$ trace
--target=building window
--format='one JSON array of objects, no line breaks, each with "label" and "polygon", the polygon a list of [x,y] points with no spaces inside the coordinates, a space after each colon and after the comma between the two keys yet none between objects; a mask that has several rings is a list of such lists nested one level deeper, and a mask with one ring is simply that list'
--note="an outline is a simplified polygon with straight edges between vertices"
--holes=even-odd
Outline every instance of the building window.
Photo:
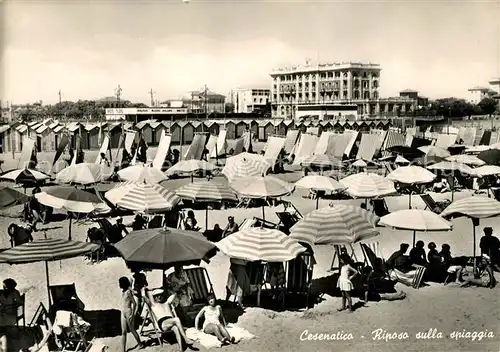
[{"label": "building window", "polygon": [[340,78],[340,72],[339,71],[335,71],[335,78]]},{"label": "building window", "polygon": [[328,72],[328,78],[333,78],[333,72]]},{"label": "building window", "polygon": [[363,78],[367,78],[367,73],[365,70],[363,73]]},{"label": "building window", "polygon": [[358,89],[360,85],[359,81],[360,80],[356,79],[354,81],[354,88]]},{"label": "building window", "polygon": [[343,73],[343,77],[348,77],[348,72],[346,71],[341,72]]},{"label": "building window", "polygon": [[360,92],[357,90],[355,90],[354,93],[354,99],[359,99],[360,97]]},{"label": "building window", "polygon": [[347,87],[348,83],[348,81],[347,80],[343,80],[343,86],[346,87]]},{"label": "building window", "polygon": [[373,92],[373,97],[374,99],[378,99],[378,92],[374,91],[376,92]]},{"label": "building window", "polygon": [[378,81],[376,80],[374,80],[372,84],[374,88],[378,88]]},{"label": "building window", "polygon": [[370,93],[366,91],[364,93],[364,99],[370,99]]},{"label": "building window", "polygon": [[378,77],[378,73],[374,72],[372,72],[372,76],[373,78],[377,78]]},{"label": "building window", "polygon": [[363,87],[364,89],[368,89],[369,87],[368,81],[363,81]]},{"label": "building window", "polygon": [[343,93],[343,99],[347,99],[348,95],[348,94],[347,90],[344,90]]}]

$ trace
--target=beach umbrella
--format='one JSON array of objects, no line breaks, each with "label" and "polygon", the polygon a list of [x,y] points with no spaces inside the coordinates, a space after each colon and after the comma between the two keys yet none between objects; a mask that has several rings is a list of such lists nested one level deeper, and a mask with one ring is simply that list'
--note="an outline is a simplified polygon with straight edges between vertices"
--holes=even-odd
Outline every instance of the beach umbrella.
[{"label": "beach umbrella", "polygon": [[[54,186],[46,189],[42,192],[35,194],[35,196],[40,203],[46,206],[61,210],[64,210],[68,212],[81,213],[90,213],[94,212],[99,213],[103,213],[109,211],[110,209],[103,201],[103,200],[96,195],[89,192],[72,187],[62,186]],[[68,239],[71,240],[71,232],[72,216],[69,216],[69,228]]]},{"label": "beach umbrella", "polygon": [[[318,175],[310,175],[302,178],[295,183],[295,187],[317,190],[336,192],[346,189],[347,188],[334,179],[330,177]],[[319,196],[316,199],[316,209],[318,209],[319,203]]]},{"label": "beach umbrella", "polygon": [[232,258],[250,261],[281,262],[285,262],[293,259],[307,249],[301,245],[295,240],[278,230],[258,227],[250,227],[232,234],[228,236],[216,243],[217,247],[228,256]]},{"label": "beach umbrella", "polygon": [[345,191],[353,197],[358,198],[371,198],[380,197],[396,193],[393,182],[377,174],[371,173],[363,173],[365,172],[347,176],[339,181],[348,189]]},{"label": "beach umbrella", "polygon": [[351,164],[351,166],[359,168],[366,168],[368,166],[367,162],[362,159],[359,159],[357,160]]},{"label": "beach umbrella", "polygon": [[[387,179],[405,184],[423,184],[432,182],[436,177],[436,175],[422,167],[418,166],[410,165],[412,166],[403,166],[397,168],[386,176]],[[409,208],[411,208],[411,203],[412,195],[410,192],[409,199]]]},{"label": "beach umbrella", "polygon": [[495,165],[500,166],[500,149],[493,148],[495,149],[490,149],[479,153],[477,157],[485,162],[486,164],[491,165]]},{"label": "beach umbrella", "polygon": [[155,269],[166,270],[170,267],[177,264],[184,265],[199,265],[202,259],[206,261],[216,253],[217,250],[216,245],[209,241],[201,234],[197,232],[165,227],[159,228],[141,230],[132,232],[114,245],[125,261],[131,266],[143,269]]},{"label": "beach umbrella", "polygon": [[397,164],[409,164],[410,162],[410,161],[403,157],[404,156],[398,155],[397,156],[394,162]]},{"label": "beach umbrella", "polygon": [[310,245],[319,244],[323,244],[344,245],[366,240],[380,234],[375,227],[379,219],[375,214],[359,207],[350,205],[336,204],[336,205],[315,210],[307,214],[290,229],[290,237]]},{"label": "beach umbrella", "polygon": [[[426,167],[432,170],[449,171],[454,173],[456,170],[462,174],[466,174],[470,176],[476,176],[476,172],[470,167],[465,164],[456,162],[446,161],[440,162]],[[452,194],[452,202],[454,198],[454,188],[455,178],[453,175],[452,180],[451,188]]]},{"label": "beach umbrella", "polygon": [[439,215],[427,210],[411,209],[403,210],[390,213],[380,218],[378,225],[395,228],[399,230],[409,230],[413,231],[413,246],[415,246],[416,236],[416,231],[448,231],[452,229],[452,224]]},{"label": "beach umbrella", "polygon": [[485,162],[477,157],[472,155],[464,154],[459,154],[457,155],[453,155],[447,158],[446,157],[446,161],[455,162],[464,164],[472,166],[481,166],[485,164]]},{"label": "beach umbrella", "polygon": [[56,176],[56,181],[62,183],[72,183],[84,185],[96,183],[103,181],[101,165],[93,163],[82,163],[78,164],[73,164],[60,171]]},{"label": "beach umbrella", "polygon": [[259,177],[264,175],[268,172],[271,167],[269,163],[263,159],[263,157],[259,159],[255,158],[240,158],[230,162],[226,164],[221,173],[226,176],[229,181],[231,182],[237,178],[254,177]]},{"label": "beach umbrella", "polygon": [[155,184],[167,179],[167,177],[160,169],[149,166],[139,165],[133,165],[118,171],[117,173],[120,179],[124,181],[130,181],[144,183],[148,183]]},{"label": "beach umbrella", "polygon": [[305,157],[299,164],[303,167],[309,167],[330,168],[341,168],[343,164],[341,160],[338,159],[333,156],[324,154],[315,154]]},{"label": "beach umbrella", "polygon": [[29,201],[30,197],[16,190],[6,186],[0,186],[0,209],[5,209],[17,205],[23,204]]},{"label": "beach umbrella", "polygon": [[166,176],[181,175],[186,174],[191,176],[192,180],[195,173],[205,173],[209,171],[213,171],[215,168],[215,166],[204,160],[189,159],[191,160],[181,160],[167,170],[165,173]]},{"label": "beach umbrella", "polygon": [[[473,256],[476,257],[476,228],[479,224],[479,219],[500,216],[500,202],[487,197],[477,196],[472,196],[452,202],[447,208],[446,207],[440,215],[446,218],[461,216],[466,216],[472,219],[473,229]],[[474,259],[474,273],[476,263]]]},{"label": "beach umbrella", "polygon": [[46,180],[50,178],[50,176],[36,170],[30,169],[24,168],[26,169],[19,169],[8,171],[0,176],[0,180],[10,181],[19,184],[26,184],[37,183]]},{"label": "beach umbrella", "polygon": [[[294,189],[294,185],[273,176],[266,176],[264,177],[245,177],[237,178],[229,183],[230,187],[234,190],[241,196],[245,198],[263,199],[270,198],[277,198],[291,193]],[[263,218],[265,218],[264,205],[262,208]]]},{"label": "beach umbrella", "polygon": [[495,145],[488,146],[482,145],[478,145],[480,146],[470,146],[466,148],[464,152],[466,153],[473,154],[477,154],[490,149],[497,148]]},{"label": "beach umbrella", "polygon": [[416,158],[421,157],[425,155],[425,152],[417,148],[413,148],[408,146],[398,145],[399,146],[394,146],[387,148],[387,151],[413,159],[414,158]]},{"label": "beach umbrella", "polygon": [[419,150],[425,153],[425,156],[430,157],[436,157],[444,159],[452,155],[445,149],[439,147],[427,145],[428,146],[424,146],[418,147]]},{"label": "beach umbrella", "polygon": [[[187,184],[177,189],[175,193],[181,198],[199,202],[219,202],[228,201],[237,202],[238,200],[236,195],[229,185],[218,180],[212,180],[208,181],[204,180],[203,181],[195,182]],[[206,209],[206,229],[208,229],[208,206]]]},{"label": "beach umbrella", "polygon": [[118,207],[138,212],[151,213],[171,210],[175,206],[180,202],[180,198],[173,192],[158,184],[150,184],[135,182],[125,182],[110,190],[105,193],[105,198]]},{"label": "beach umbrella", "polygon": [[57,261],[80,256],[91,253],[99,249],[100,245],[85,242],[57,239],[38,239],[31,242],[20,245],[4,251],[0,253],[0,263],[17,264],[22,264],[45,261],[45,268],[49,305],[50,307],[50,295],[49,286],[50,287],[48,261]]},{"label": "beach umbrella", "polygon": [[482,177],[486,176],[499,175],[500,175],[500,166],[492,165],[486,165],[475,168],[474,170],[476,173],[476,174]]}]

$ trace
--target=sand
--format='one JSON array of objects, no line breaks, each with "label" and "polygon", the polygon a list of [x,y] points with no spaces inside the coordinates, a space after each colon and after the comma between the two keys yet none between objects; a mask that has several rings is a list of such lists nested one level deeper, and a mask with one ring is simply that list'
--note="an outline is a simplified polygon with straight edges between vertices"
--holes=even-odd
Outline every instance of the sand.
[{"label": "sand", "polygon": [[[339,297],[323,296],[324,300],[308,311],[276,312],[259,308],[247,308],[244,314],[239,317],[237,324],[257,336],[254,340],[223,348],[228,351],[357,351],[363,349],[367,351],[421,351],[425,350],[448,351],[498,351],[500,347],[500,322],[499,288],[462,288],[431,283],[427,286],[417,290],[398,284],[396,288],[406,292],[407,298],[401,301],[370,303],[352,313],[337,312],[341,302]],[[86,305],[86,311],[119,309],[120,293],[117,283],[119,276],[131,275],[120,258],[109,259],[98,264],[90,264],[82,257],[49,264],[51,284],[75,283],[79,296]],[[0,265],[3,278],[11,277],[15,279],[21,292],[26,294],[26,313],[28,323],[40,302],[47,304],[46,282],[43,262],[24,265]],[[454,226],[453,231],[417,233],[417,238],[426,242],[433,241],[439,246],[443,243],[450,244],[453,255],[472,255],[472,226],[469,219],[457,219],[452,221]],[[219,254],[206,266],[218,298],[224,298],[229,259],[224,254]],[[403,241],[411,244],[412,232],[383,228],[378,239],[383,254],[386,259]],[[228,214],[233,215],[238,223],[247,217],[261,216],[261,208],[240,210],[236,209],[209,212],[209,227],[216,223],[225,225]],[[332,246],[316,246],[314,250],[317,262],[314,272],[315,279],[332,275],[328,271],[333,257]],[[68,221],[61,221],[42,226],[40,231],[34,234],[35,238],[67,238]],[[8,224],[20,221],[12,217],[20,213],[21,206],[3,212],[0,223],[5,235],[0,238],[0,248],[10,247],[6,231]],[[308,192],[301,190],[288,198],[304,215],[315,208],[315,202],[302,197]],[[451,339],[450,334],[454,331],[463,331],[490,332],[495,336],[474,341],[470,338]],[[390,333],[407,333],[409,337],[396,340],[373,340],[375,329],[382,329]],[[408,208],[408,196],[387,197],[388,208],[392,211]],[[73,239],[84,241],[90,223],[75,223],[73,227]],[[500,219],[487,219],[480,222],[479,237],[483,226],[492,226],[496,234],[500,233]],[[426,332],[434,328],[443,334],[442,338],[427,339],[415,337],[418,332]],[[112,351],[120,351],[120,336],[102,338]],[[160,286],[162,275],[158,272],[150,272],[147,277],[152,287]],[[162,347],[149,347],[146,351],[174,351],[174,346],[166,345]],[[289,173],[279,176],[291,181],[300,179],[299,173]],[[190,180],[172,180],[167,187],[174,189]],[[198,222],[204,226],[205,220],[205,211],[195,211]],[[276,220],[275,209],[266,208],[266,219]],[[413,205],[423,209],[423,203],[414,196]],[[345,200],[340,202],[348,204],[359,204],[360,200]],[[358,245],[354,245],[358,258],[363,259]],[[307,341],[307,332],[314,334],[328,334],[329,341],[325,336],[311,335]],[[457,199],[469,195],[464,192],[455,195]],[[136,344],[129,334],[129,348]],[[327,206],[330,201],[322,200],[319,207]],[[435,198],[451,197],[449,194],[438,194]],[[330,339],[336,337],[353,339],[340,341]],[[203,347],[194,345],[202,351]],[[51,159],[48,152],[46,158]]]}]

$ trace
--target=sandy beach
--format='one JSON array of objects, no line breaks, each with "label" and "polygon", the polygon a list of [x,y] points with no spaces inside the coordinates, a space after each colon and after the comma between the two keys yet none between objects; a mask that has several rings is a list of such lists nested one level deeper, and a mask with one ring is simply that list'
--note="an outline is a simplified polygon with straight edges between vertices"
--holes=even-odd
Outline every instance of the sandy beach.
[{"label": "sandy beach", "polygon": [[[431,283],[417,290],[397,283],[396,289],[404,291],[408,296],[405,300],[372,302],[350,314],[337,311],[341,304],[341,298],[325,294],[322,301],[307,311],[293,311],[277,312],[260,308],[248,308],[238,317],[237,324],[256,336],[253,340],[222,348],[227,351],[274,351],[278,350],[295,351],[357,351],[363,349],[370,351],[498,351],[500,347],[500,321],[499,288],[461,288],[454,286]],[[86,305],[86,311],[105,312],[119,309],[120,293],[118,286],[118,277],[131,274],[120,257],[110,259],[91,265],[84,257],[49,263],[51,284],[75,283],[79,297]],[[20,293],[26,293],[26,315],[29,322],[40,302],[47,304],[45,273],[43,262],[24,265],[0,265],[3,279],[10,277],[16,279]],[[425,242],[434,241],[439,247],[444,243],[449,243],[453,255],[472,255],[472,225],[470,220],[460,218],[452,221],[453,231],[417,233],[417,238]],[[207,268],[218,299],[225,299],[225,287],[230,260],[223,254],[219,254],[208,264],[203,264]],[[412,232],[381,228],[381,235],[376,238],[385,259],[398,248],[401,242],[411,243]],[[252,216],[261,216],[262,208],[244,209],[215,210],[209,212],[209,228],[217,223],[224,227],[228,215],[233,215],[238,223]],[[317,263],[314,269],[314,281],[330,276],[329,268],[333,258],[333,246],[316,246],[314,250]],[[38,232],[34,233],[34,238],[67,238],[68,220],[41,225]],[[6,230],[10,223],[19,223],[20,206],[1,212],[0,225],[5,234],[0,238],[0,248],[10,247]],[[286,198],[293,203],[302,214],[306,214],[315,208],[315,201],[302,197],[308,192],[300,190]],[[396,196],[386,198],[390,212],[408,208],[408,196]],[[92,222],[75,222],[72,229],[73,239],[85,241],[88,228],[92,226]],[[482,234],[482,227],[491,226],[496,234],[500,234],[500,218],[482,220],[478,229],[478,239]],[[109,351],[120,351],[120,336],[102,337],[103,342],[110,347]],[[148,272],[148,278],[151,287],[159,287],[161,283],[161,272]],[[165,183],[172,191],[191,180],[177,179]],[[279,176],[291,182],[300,179],[299,172],[289,172]],[[175,348],[170,345],[150,347],[146,351],[171,351]],[[10,155],[3,154],[5,171],[15,164]],[[267,207],[266,220],[276,221],[275,208]],[[195,213],[200,225],[205,225],[205,210],[199,210]],[[412,202],[414,207],[424,209],[424,203],[415,195]],[[340,200],[335,202],[350,204],[360,204],[361,200]],[[451,198],[451,194],[432,194],[435,199]],[[54,155],[40,153],[39,159],[50,160]],[[363,258],[359,245],[354,245],[358,259]],[[466,197],[470,192],[455,193],[455,199]],[[87,152],[86,160],[93,161],[95,152]],[[320,200],[320,207],[327,206],[330,200]],[[134,347],[135,341],[129,336],[129,346]],[[199,350],[204,351],[204,347],[194,344]],[[154,148],[147,151],[154,156]]]}]

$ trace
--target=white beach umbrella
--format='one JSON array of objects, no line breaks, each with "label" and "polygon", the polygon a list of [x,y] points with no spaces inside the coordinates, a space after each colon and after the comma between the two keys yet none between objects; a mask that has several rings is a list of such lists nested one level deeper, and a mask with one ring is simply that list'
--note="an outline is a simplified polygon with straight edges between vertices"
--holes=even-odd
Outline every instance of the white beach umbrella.
[{"label": "white beach umbrella", "polygon": [[350,194],[352,197],[359,198],[373,198],[380,197],[396,193],[393,182],[377,174],[371,173],[359,173],[357,174],[351,175],[340,180],[340,183],[347,187],[346,192]]},{"label": "white beach umbrella", "polygon": [[168,178],[160,169],[149,166],[139,165],[133,165],[118,171],[117,173],[121,180],[126,181],[130,181],[156,184]]},{"label": "white beach umbrella", "polygon": [[477,174],[478,175],[482,177],[487,176],[496,175],[500,175],[500,166],[492,165],[486,165],[475,168],[474,170]]},{"label": "white beach umbrella", "polygon": [[477,157],[472,155],[464,154],[460,154],[456,155],[453,155],[445,159],[448,161],[460,163],[472,166],[481,166],[485,164],[485,162]]},{"label": "white beach umbrella", "polygon": [[[295,187],[304,188],[314,190],[318,190],[336,192],[341,191],[347,188],[339,182],[334,179],[330,177],[319,175],[309,175],[302,178],[295,183]],[[316,209],[318,209],[320,197],[316,197]]]},{"label": "white beach umbrella", "polygon": [[96,183],[103,181],[103,177],[101,167],[101,165],[93,163],[81,163],[77,164],[73,164],[60,171],[56,176],[56,181],[62,183],[70,183],[85,185]]}]

